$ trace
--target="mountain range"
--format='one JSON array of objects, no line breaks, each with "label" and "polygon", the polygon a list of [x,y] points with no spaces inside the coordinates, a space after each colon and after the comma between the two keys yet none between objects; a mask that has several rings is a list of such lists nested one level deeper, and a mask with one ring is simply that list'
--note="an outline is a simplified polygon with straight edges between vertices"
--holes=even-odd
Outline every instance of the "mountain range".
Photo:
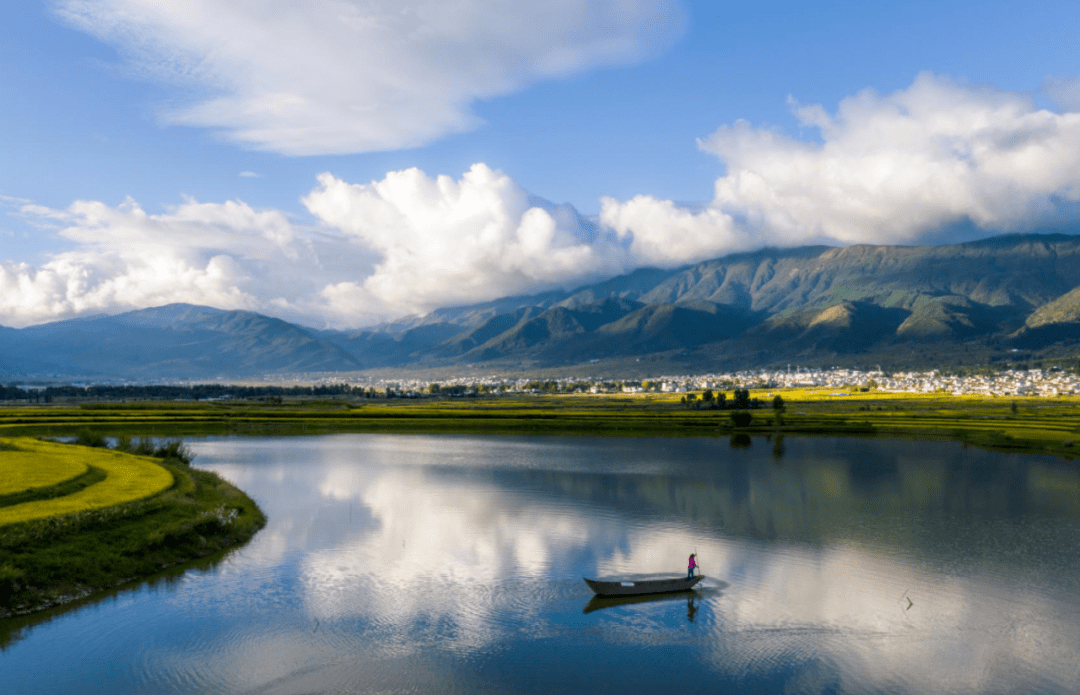
[{"label": "mountain range", "polygon": [[0,378],[40,376],[141,381],[249,377],[388,369],[410,370],[469,366],[503,372],[544,369],[654,373],[663,370],[718,371],[790,364],[910,367],[983,363],[1015,358],[1075,356],[1080,350],[1080,237],[1067,234],[1004,235],[970,243],[935,246],[815,246],[737,254],[675,269],[644,269],[583,287],[445,309],[368,329],[347,331],[313,329],[251,312],[177,304],[114,315],[81,318],[16,329],[0,327]]}]

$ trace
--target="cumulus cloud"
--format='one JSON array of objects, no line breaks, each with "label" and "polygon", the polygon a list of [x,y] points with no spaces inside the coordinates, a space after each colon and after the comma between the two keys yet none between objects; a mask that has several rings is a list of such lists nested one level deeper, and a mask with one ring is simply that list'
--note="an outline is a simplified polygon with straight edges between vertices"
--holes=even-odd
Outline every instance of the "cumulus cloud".
[{"label": "cumulus cloud", "polygon": [[412,313],[577,283],[626,271],[636,263],[614,234],[604,234],[567,206],[556,206],[533,197],[505,174],[478,163],[459,179],[445,176],[432,177],[417,169],[394,172],[367,184],[352,184],[326,173],[304,200],[317,224],[301,225],[279,210],[257,210],[240,201],[203,203],[190,199],[163,214],[149,214],[131,199],[116,207],[93,201],[80,201],[63,210],[23,204],[21,214],[35,224],[49,228],[76,246],[39,266],[0,262],[0,324],[19,326],[94,312],[111,312],[181,302],[258,311],[292,320],[345,327],[364,325]]},{"label": "cumulus cloud", "polygon": [[745,250],[754,246],[757,241],[743,230],[728,213],[715,206],[696,212],[679,207],[671,201],[658,199],[645,195],[639,195],[625,203],[609,197],[602,198],[600,219],[605,226],[615,231],[620,238],[628,242],[630,251],[640,264],[672,266],[699,259],[715,256],[718,248],[728,252]]},{"label": "cumulus cloud", "polygon": [[450,3],[433,0],[311,0],[307,2],[235,0],[189,0],[176,4],[153,0],[57,0],[58,13],[76,26],[118,46],[142,76],[195,89],[203,95],[164,114],[169,123],[220,128],[229,138],[252,147],[294,155],[362,152],[416,146],[478,126],[471,104],[477,100],[508,94],[536,80],[560,77],[598,66],[631,63],[669,43],[681,33],[685,20],[682,5],[674,0],[469,0]]},{"label": "cumulus cloud", "polygon": [[[814,243],[915,243],[951,224],[970,222],[988,231],[1024,229],[1054,217],[1058,201],[1080,201],[1080,112],[1039,109],[1028,95],[922,73],[909,88],[885,96],[869,89],[842,101],[834,114],[817,105],[792,105],[802,127],[817,130],[820,138],[800,139],[741,121],[719,129],[698,145],[724,162],[728,172],[715,183],[715,198],[703,211],[692,211],[645,195],[629,201],[602,200],[601,221],[632,242],[630,246],[670,266],[752,247]],[[1063,103],[1072,83],[1057,82]]]},{"label": "cumulus cloud", "polygon": [[327,277],[345,277],[346,268],[326,267],[320,257],[339,259],[346,251],[361,269],[365,267],[363,253],[344,241],[297,224],[278,210],[256,210],[242,202],[200,203],[192,199],[161,215],[147,214],[133,199],[114,207],[95,201],[78,201],[62,211],[28,204],[21,208],[23,216],[40,226],[51,226],[62,237],[74,243],[76,249],[56,254],[37,268],[25,263],[0,263],[0,324],[20,326],[87,313],[119,311],[178,302],[265,311],[294,318],[319,307],[317,297]]},{"label": "cumulus cloud", "polygon": [[478,163],[458,181],[448,176],[431,177],[418,169],[391,172],[382,181],[351,185],[327,173],[319,177],[320,186],[303,200],[310,211],[323,222],[378,253],[381,259],[370,277],[328,287],[324,295],[332,305],[344,308],[374,299],[383,304],[421,313],[439,306],[471,303],[523,292],[549,288],[620,272],[631,266],[633,261],[615,239],[598,234],[578,217],[537,205],[509,176]]},{"label": "cumulus cloud", "polygon": [[[598,225],[569,208],[537,199],[504,173],[478,163],[459,178],[406,169],[367,183],[350,183],[327,172],[303,200],[315,224],[300,224],[279,210],[256,210],[241,202],[206,203],[190,200],[164,214],[150,215],[130,200],[116,207],[85,200],[60,211],[24,203],[18,209],[34,225],[52,227],[76,247],[39,266],[0,262],[0,324],[21,325],[97,311],[115,311],[180,301],[262,311],[288,319],[355,327],[402,315],[582,283],[645,266],[675,266],[761,246],[818,243],[917,243],[953,224],[972,223],[986,233],[1029,228],[1080,206],[1080,111],[1038,109],[1031,96],[923,74],[910,87],[885,96],[869,89],[842,101],[834,114],[819,106],[793,105],[801,124],[818,137],[798,138],[742,122],[720,128],[699,145],[725,162],[727,173],[716,181],[713,201],[693,209],[643,194],[628,201],[602,198]],[[1056,83],[1063,104],[1073,83]]]}]

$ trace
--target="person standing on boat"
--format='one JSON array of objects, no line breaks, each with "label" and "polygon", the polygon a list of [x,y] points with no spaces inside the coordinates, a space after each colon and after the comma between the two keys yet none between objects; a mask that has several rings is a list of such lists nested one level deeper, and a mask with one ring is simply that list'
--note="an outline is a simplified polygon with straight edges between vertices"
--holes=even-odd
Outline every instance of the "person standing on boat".
[{"label": "person standing on boat", "polygon": [[692,553],[689,557],[688,564],[688,573],[687,578],[690,579],[694,577],[695,571],[697,567],[696,557],[696,553]]}]

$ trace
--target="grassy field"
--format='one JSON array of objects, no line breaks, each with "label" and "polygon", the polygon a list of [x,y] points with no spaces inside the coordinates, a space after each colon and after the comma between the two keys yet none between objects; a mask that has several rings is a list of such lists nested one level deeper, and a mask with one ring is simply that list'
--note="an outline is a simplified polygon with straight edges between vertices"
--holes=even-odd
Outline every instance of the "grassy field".
[{"label": "grassy field", "polygon": [[[104,472],[104,479],[75,493],[38,500],[0,506],[0,526],[50,517],[101,509],[142,499],[158,493],[172,486],[174,481],[170,472],[150,459],[116,451],[89,448],[23,438],[7,443],[22,451],[0,450],[0,468],[6,479],[10,474],[16,480],[23,474],[32,482],[41,478],[40,471],[57,475],[74,472],[57,482],[63,482],[93,468]],[[36,470],[33,465],[35,458],[40,467]]]},{"label": "grassy field", "polygon": [[[125,433],[163,437],[221,434],[314,434],[340,432],[457,433],[498,434],[568,434],[618,436],[722,436],[739,433],[879,436],[909,438],[955,439],[986,448],[1032,451],[1073,458],[1080,450],[1080,398],[992,398],[928,394],[896,394],[871,391],[839,396],[837,389],[792,389],[751,393],[767,403],[763,409],[754,411],[750,425],[736,428],[728,411],[685,408],[676,394],[560,395],[507,395],[457,399],[300,401],[277,404],[243,402],[98,404],[90,406],[16,407],[0,409],[0,433],[69,436],[84,430],[108,437]],[[777,393],[787,404],[783,412],[775,412],[769,405]]]},{"label": "grassy field", "polygon": [[23,494],[56,486],[85,474],[89,470],[86,462],[71,454],[70,450],[58,451],[47,451],[46,449],[58,447],[26,438],[20,440],[0,442],[0,470],[3,474],[0,478],[0,506],[4,506],[3,499],[14,495]]},{"label": "grassy field", "polygon": [[789,431],[835,433],[843,434],[846,428],[853,433],[886,437],[951,439],[990,449],[1046,453],[1072,459],[1080,453],[1080,397],[1041,398],[1037,397],[1000,398],[935,394],[854,393],[847,396],[836,396],[825,390],[795,391],[784,395],[789,404],[782,418]]},{"label": "grassy field", "polygon": [[[249,539],[265,522],[265,518],[249,497],[211,473],[194,470],[179,458],[158,460],[107,449],[25,439],[0,440],[0,472],[5,481],[26,470],[20,454],[32,453],[46,470],[57,460],[81,462],[86,472],[42,488],[14,482],[9,486],[16,491],[0,499],[0,616],[29,612],[108,590],[133,580],[151,576],[166,568],[230,548]],[[8,467],[9,459],[20,462],[19,468]],[[41,499],[21,499],[30,494]]]}]

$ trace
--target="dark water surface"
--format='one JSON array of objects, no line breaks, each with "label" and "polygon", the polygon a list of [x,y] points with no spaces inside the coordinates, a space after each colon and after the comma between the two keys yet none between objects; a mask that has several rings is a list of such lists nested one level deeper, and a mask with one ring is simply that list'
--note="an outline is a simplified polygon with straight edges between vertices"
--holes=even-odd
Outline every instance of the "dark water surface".
[{"label": "dark water surface", "polygon": [[[194,441],[197,466],[218,472],[256,498],[270,521],[251,543],[212,567],[125,591],[30,624],[0,621],[0,693],[645,693],[678,692],[847,693],[1080,693],[1080,465],[1036,456],[990,453],[952,443],[790,437],[783,441],[351,435],[296,438],[232,438]],[[685,571],[687,554],[696,550],[707,579],[692,593],[645,601],[594,601],[581,576]]]}]

